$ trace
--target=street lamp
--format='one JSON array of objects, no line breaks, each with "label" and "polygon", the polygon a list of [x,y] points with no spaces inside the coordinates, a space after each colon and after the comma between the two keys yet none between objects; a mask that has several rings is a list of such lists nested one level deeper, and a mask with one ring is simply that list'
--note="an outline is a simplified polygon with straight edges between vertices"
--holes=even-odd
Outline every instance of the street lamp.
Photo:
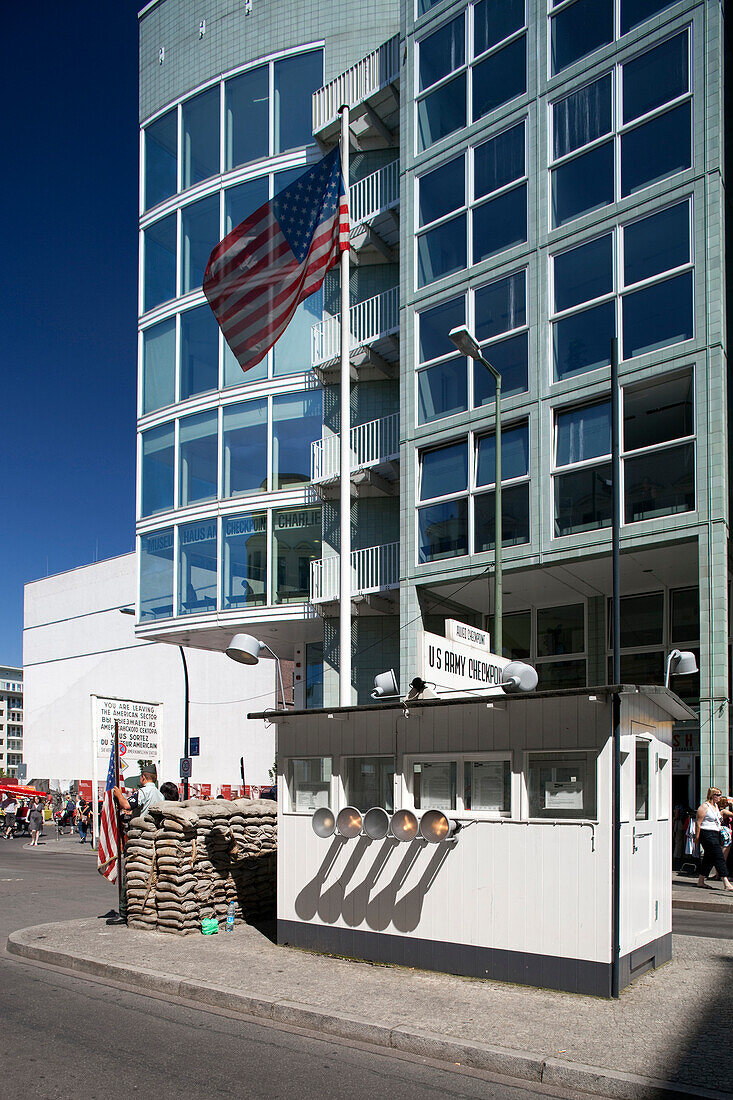
[{"label": "street lamp", "polygon": [[696,660],[694,654],[689,651],[681,651],[677,649],[673,649],[670,653],[667,661],[665,681],[665,687],[669,688],[670,682],[671,675],[692,675],[698,671]]},{"label": "street lamp", "polygon": [[502,529],[501,440],[501,374],[483,355],[477,340],[466,326],[462,325],[454,328],[449,333],[449,337],[461,353],[472,358],[486,367],[494,378],[496,391],[495,424],[495,562],[494,585],[494,651],[501,656],[503,651],[502,618]]},{"label": "street lamp", "polygon": [[258,664],[263,651],[267,651],[275,659],[276,664],[283,710],[286,709],[284,690],[280,661],[278,657],[267,643],[258,640],[252,636],[245,634],[237,634],[232,639],[226,651],[226,655],[234,661],[247,665],[254,665]]}]

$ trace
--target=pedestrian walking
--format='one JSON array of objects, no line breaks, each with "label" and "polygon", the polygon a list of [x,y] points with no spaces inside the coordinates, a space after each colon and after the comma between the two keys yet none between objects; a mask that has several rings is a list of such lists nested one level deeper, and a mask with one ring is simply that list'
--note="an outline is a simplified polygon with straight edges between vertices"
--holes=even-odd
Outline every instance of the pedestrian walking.
[{"label": "pedestrian walking", "polygon": [[38,841],[43,825],[43,812],[42,805],[39,799],[35,798],[29,809],[29,826],[32,838],[31,843],[32,848],[38,846]]},{"label": "pedestrian walking", "polygon": [[706,799],[698,808],[695,821],[695,840],[702,846],[703,854],[700,867],[700,872],[697,884],[699,888],[712,889],[705,881],[714,864],[726,891],[733,891],[733,885],[728,877],[728,871],[721,844],[722,813],[717,806],[722,794],[720,789],[712,787],[708,790]]},{"label": "pedestrian walking", "polygon": [[14,834],[16,826],[16,818],[18,807],[17,799],[13,795],[7,794],[3,800],[4,818],[4,826],[3,839],[11,839]]},{"label": "pedestrian walking", "polygon": [[87,843],[86,842],[91,810],[87,803],[81,799],[77,814],[77,826],[81,844]]}]

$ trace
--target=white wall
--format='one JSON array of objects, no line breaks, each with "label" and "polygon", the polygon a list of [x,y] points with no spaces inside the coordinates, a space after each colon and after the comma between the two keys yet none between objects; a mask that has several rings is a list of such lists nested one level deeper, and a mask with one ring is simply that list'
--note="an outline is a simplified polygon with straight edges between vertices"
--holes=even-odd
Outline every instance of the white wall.
[{"label": "white wall", "polygon": [[[177,781],[184,734],[184,683],[181,657],[177,646],[139,641],[134,637],[134,616],[120,614],[119,608],[135,605],[135,554],[129,554],[25,585],[24,634],[24,756],[30,777],[63,781],[91,778],[91,694],[162,703],[161,732],[161,781]],[[186,648],[190,688],[190,734],[201,738],[201,756],[193,760],[193,782],[241,784],[239,759],[244,755],[246,783],[267,784],[274,757],[274,732],[261,721],[247,721],[246,712],[274,706],[275,662],[262,661],[256,668],[233,664],[224,654]]]}]

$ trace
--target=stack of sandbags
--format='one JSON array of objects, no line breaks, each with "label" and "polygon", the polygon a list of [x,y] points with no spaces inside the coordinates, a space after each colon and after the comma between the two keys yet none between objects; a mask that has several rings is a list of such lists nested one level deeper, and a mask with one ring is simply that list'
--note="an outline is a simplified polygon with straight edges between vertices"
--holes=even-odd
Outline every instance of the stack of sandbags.
[{"label": "stack of sandbags", "polygon": [[235,920],[255,921],[274,915],[277,841],[276,806],[272,801],[239,799],[233,802],[226,800],[191,800],[181,803],[160,802],[152,806],[145,819],[135,819],[130,826],[125,865],[132,876],[128,921],[132,927],[151,927],[180,934],[200,930],[200,922],[205,916],[225,920],[229,904],[233,901],[236,907]]}]

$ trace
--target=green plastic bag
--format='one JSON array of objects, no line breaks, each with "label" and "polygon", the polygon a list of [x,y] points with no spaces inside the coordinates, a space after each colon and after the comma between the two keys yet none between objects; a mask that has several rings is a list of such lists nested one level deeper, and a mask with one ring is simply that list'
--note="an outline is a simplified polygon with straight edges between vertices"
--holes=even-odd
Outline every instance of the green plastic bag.
[{"label": "green plastic bag", "polygon": [[218,933],[218,921],[213,918],[203,918],[201,922],[201,930],[203,935],[212,935]]}]

